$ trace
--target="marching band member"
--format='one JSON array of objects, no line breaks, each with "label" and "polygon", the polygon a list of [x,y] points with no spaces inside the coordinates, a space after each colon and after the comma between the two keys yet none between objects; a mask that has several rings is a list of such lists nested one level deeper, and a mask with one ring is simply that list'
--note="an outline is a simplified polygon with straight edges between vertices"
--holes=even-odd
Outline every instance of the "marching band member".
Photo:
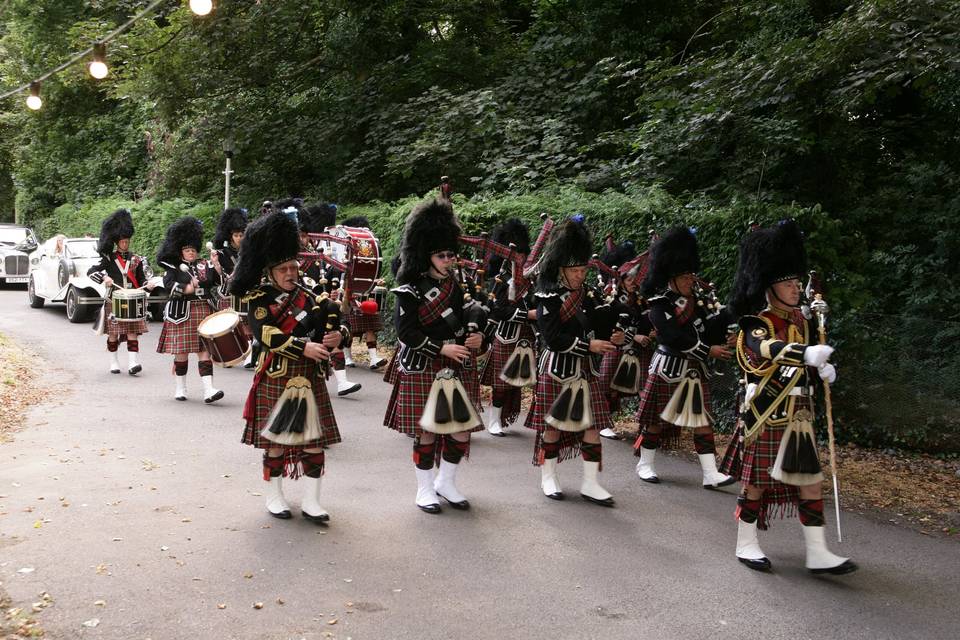
[{"label": "marching band member", "polygon": [[805,541],[806,566],[812,573],[847,574],[857,570],[857,564],[826,549],[822,493],[822,474],[813,426],[814,413],[813,385],[821,379],[834,383],[837,371],[828,361],[833,347],[818,344],[818,323],[801,309],[801,277],[807,269],[802,233],[792,220],[774,227],[754,230],[742,240],[730,308],[740,316],[736,353],[744,374],[745,396],[737,428],[722,465],[744,483],[736,514],[738,526],[736,558],[753,570],[768,571],[773,567],[758,544],[757,529],[766,529],[772,509],[782,515],[797,508]]},{"label": "marching band member", "polygon": [[218,272],[208,261],[199,259],[199,249],[202,245],[202,223],[197,219],[189,216],[176,221],[168,227],[164,241],[157,254],[158,264],[166,269],[163,282],[170,295],[164,313],[164,322],[157,348],[158,353],[166,353],[174,356],[174,372],[176,379],[175,400],[187,400],[186,377],[190,353],[198,353],[198,369],[204,389],[204,402],[209,404],[221,399],[224,394],[213,386],[213,365],[209,354],[200,340],[198,329],[200,322],[215,310],[213,298],[221,280]]},{"label": "marching band member", "polygon": [[[483,346],[482,332],[469,330],[485,327],[486,319],[473,316],[479,305],[465,306],[464,292],[452,274],[456,262],[458,239],[462,231],[448,199],[441,197],[417,204],[407,219],[400,247],[401,258],[396,278],[398,286],[392,290],[396,297],[394,318],[399,344],[395,367],[391,374],[394,386],[384,418],[384,425],[399,432],[414,435],[413,454],[418,487],[415,504],[428,514],[441,512],[438,496],[443,498],[455,509],[467,510],[471,506],[455,485],[460,461],[469,454],[470,432],[484,429],[479,414],[479,387],[474,354]],[[439,471],[435,478],[433,468],[439,453]]]},{"label": "marching band member", "polygon": [[88,270],[88,274],[94,282],[102,283],[106,289],[106,299],[98,325],[107,336],[107,349],[111,356],[111,373],[119,374],[121,370],[118,358],[119,342],[126,341],[128,353],[128,375],[137,375],[143,368],[138,361],[139,335],[149,332],[145,317],[136,321],[118,321],[112,314],[111,301],[113,289],[136,289],[142,287],[149,290],[154,287],[147,284],[143,258],[130,252],[130,241],[135,231],[130,211],[119,208],[103,221],[97,248],[102,260]]},{"label": "marching band member", "polygon": [[[536,366],[536,338],[534,330],[536,319],[536,303],[531,282],[521,276],[513,262],[494,255],[489,262],[489,273],[496,274],[492,293],[494,297],[490,318],[497,323],[492,345],[485,362],[480,383],[491,388],[491,401],[486,422],[489,434],[504,437],[503,429],[515,421],[520,414],[523,387],[535,380]],[[517,256],[525,257],[531,252],[528,226],[517,218],[510,218],[491,232],[491,239],[505,246],[514,245]]]},{"label": "marching band member", "polygon": [[[604,263],[618,271],[614,278],[611,305],[615,314],[623,324],[625,343],[615,351],[604,354],[599,373],[600,385],[607,399],[610,414],[615,414],[620,408],[621,397],[638,395],[640,387],[645,379],[652,355],[653,329],[648,317],[646,302],[639,293],[641,264],[635,260],[634,242],[627,240],[607,251],[602,258]],[[622,439],[612,428],[605,428],[600,433],[601,437],[616,440]]]},{"label": "marching band member", "polygon": [[[337,209],[335,205],[322,203],[299,207],[297,214],[299,222],[301,246],[303,251],[312,252],[317,249],[312,245],[308,234],[323,234],[327,228],[335,225]],[[326,292],[334,300],[339,301],[343,293],[341,286],[343,275],[337,270],[318,260],[304,271],[304,275],[315,283],[313,290],[319,294]],[[344,396],[360,390],[363,385],[348,380],[345,368],[344,350],[338,348],[333,350],[330,361],[337,384],[337,396]],[[348,320],[343,318],[344,326],[349,332]],[[289,209],[289,203],[283,204]]]},{"label": "marching band member", "polygon": [[693,232],[685,227],[677,227],[670,230],[654,243],[650,251],[649,269],[641,291],[649,300],[649,318],[656,332],[658,344],[641,396],[637,417],[640,434],[634,446],[640,460],[635,470],[642,481],[660,483],[654,466],[655,454],[661,442],[677,444],[682,428],[693,428],[694,445],[702,468],[703,487],[711,489],[732,484],[736,479],[717,471],[709,389],[705,381],[708,359],[730,360],[732,352],[717,335],[723,335],[731,319],[726,309],[715,310],[699,305],[694,295],[700,282],[696,274],[700,266],[697,241]]},{"label": "marching band member", "polygon": [[291,512],[283,493],[283,477],[302,478],[306,488],[300,506],[303,517],[315,523],[327,523],[331,516],[319,503],[321,480],[325,467],[324,448],[339,442],[341,438],[327,391],[323,369],[332,348],[339,346],[344,337],[339,330],[339,307],[324,296],[318,297],[298,283],[300,242],[296,222],[282,213],[268,213],[251,224],[242,242],[240,256],[229,290],[234,296],[244,296],[249,303],[248,317],[252,332],[262,346],[253,382],[244,407],[245,428],[242,442],[263,450],[263,478],[267,483],[266,508],[273,517],[291,519]]},{"label": "marching band member", "polygon": [[[211,252],[211,261],[221,277],[221,289],[224,294],[220,303],[220,309],[231,308],[231,299],[227,294],[229,287],[229,282],[239,257],[239,249],[247,224],[247,218],[245,209],[230,208],[223,210],[219,218]],[[253,356],[255,349],[251,349],[244,363],[245,369],[254,367]],[[253,339],[248,325],[245,320],[241,325],[241,329],[248,339]]]},{"label": "marching band member", "polygon": [[[383,329],[382,310],[383,299],[378,300],[373,299],[377,306],[376,311],[369,310],[361,303],[360,305],[352,304],[349,319],[349,325],[353,335],[365,341],[369,359],[369,369],[376,370],[389,362],[377,352],[378,342],[377,333]],[[369,220],[364,216],[353,216],[342,221],[342,226],[370,229]],[[355,367],[351,352],[352,340],[351,345],[343,350],[346,367]],[[382,289],[384,281],[379,279],[376,284],[377,288]],[[376,288],[373,294],[376,298]]]},{"label": "marching band member", "polygon": [[538,268],[537,299],[537,319],[543,350],[539,362],[539,372],[534,403],[527,417],[526,426],[537,431],[533,464],[541,467],[541,488],[547,497],[556,500],[564,499],[557,473],[559,463],[580,453],[583,459],[583,474],[580,493],[585,500],[608,507],[614,506],[614,497],[597,481],[602,459],[602,447],[598,431],[612,425],[606,401],[601,390],[591,354],[602,354],[614,351],[624,338],[623,331],[614,332],[609,308],[599,292],[585,285],[592,249],[591,234],[578,215],[554,228]]}]

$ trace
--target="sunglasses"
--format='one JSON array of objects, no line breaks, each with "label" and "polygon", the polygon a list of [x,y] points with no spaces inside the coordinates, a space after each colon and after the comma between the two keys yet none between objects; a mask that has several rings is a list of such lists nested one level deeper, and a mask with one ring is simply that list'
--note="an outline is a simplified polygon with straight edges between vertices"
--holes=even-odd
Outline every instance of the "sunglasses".
[{"label": "sunglasses", "polygon": [[441,252],[436,252],[431,255],[442,260],[453,259],[457,257],[456,252],[450,251],[439,251]]}]

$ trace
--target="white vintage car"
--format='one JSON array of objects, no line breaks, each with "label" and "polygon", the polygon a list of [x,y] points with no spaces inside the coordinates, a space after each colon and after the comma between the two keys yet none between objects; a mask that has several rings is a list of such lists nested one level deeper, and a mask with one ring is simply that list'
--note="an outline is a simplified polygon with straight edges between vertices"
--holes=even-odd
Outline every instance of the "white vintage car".
[{"label": "white vintage car", "polygon": [[28,276],[28,253],[36,248],[38,243],[32,230],[26,227],[10,224],[0,224],[0,284],[26,284]]},{"label": "white vintage car", "polygon": [[[90,267],[100,262],[96,238],[66,238],[54,235],[29,256],[28,298],[31,308],[42,308],[46,302],[65,302],[68,321],[78,323],[91,319],[94,313],[102,306],[106,292],[103,285],[92,280],[87,274]],[[162,309],[167,297],[162,281],[162,277],[154,276],[149,264],[145,263],[144,267],[149,282],[155,285],[150,293],[149,302],[150,315],[155,318],[161,317]]]}]

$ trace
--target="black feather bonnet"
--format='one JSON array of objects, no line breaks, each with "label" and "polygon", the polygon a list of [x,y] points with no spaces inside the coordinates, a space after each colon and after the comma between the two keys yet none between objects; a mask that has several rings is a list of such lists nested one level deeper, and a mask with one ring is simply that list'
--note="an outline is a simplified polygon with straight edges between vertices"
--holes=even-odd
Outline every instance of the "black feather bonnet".
[{"label": "black feather bonnet", "polygon": [[337,209],[335,205],[324,203],[316,203],[303,206],[298,213],[300,222],[300,231],[310,233],[323,233],[327,227],[335,226],[336,222],[336,217]]},{"label": "black feather bonnet", "polygon": [[348,227],[363,228],[370,228],[369,220],[366,216],[358,215],[357,216],[353,216],[343,220],[341,224]]},{"label": "black feather bonnet", "polygon": [[203,236],[203,229],[202,222],[195,217],[187,216],[176,221],[167,228],[165,238],[157,254],[157,261],[176,266],[181,260],[181,252],[184,247],[192,247],[199,252],[202,246]]},{"label": "black feather bonnet", "polygon": [[807,269],[806,255],[802,233],[794,220],[785,220],[772,227],[754,229],[741,240],[738,265],[730,300],[731,311],[737,316],[754,314],[767,307],[766,290],[777,282],[795,278],[802,279]]},{"label": "black feather bonnet", "polygon": [[407,218],[399,250],[400,265],[396,276],[397,284],[407,284],[417,281],[421,275],[429,270],[431,254],[444,250],[457,251],[458,241],[462,231],[454,213],[450,201],[442,198],[433,198],[416,205]]},{"label": "black feather bonnet", "polygon": [[648,270],[642,286],[642,294],[649,298],[661,293],[667,286],[670,280],[677,276],[689,273],[698,273],[700,266],[697,239],[693,231],[689,227],[679,226],[670,229],[657,240],[652,246],[649,253]]},{"label": "black feather bonnet", "polygon": [[97,251],[102,254],[106,255],[112,252],[117,241],[124,238],[131,238],[134,234],[134,227],[130,211],[122,208],[115,211],[103,221],[97,246]]},{"label": "black feather bonnet", "polygon": [[213,243],[216,249],[220,249],[230,245],[232,233],[245,230],[247,225],[247,216],[245,210],[237,208],[227,208],[221,213],[218,222]]},{"label": "black feather bonnet", "polygon": [[[516,253],[525,256],[530,255],[530,235],[528,225],[518,218],[514,217],[506,220],[492,230],[490,239],[505,246],[514,244]],[[498,256],[491,256],[488,273],[495,275],[500,271],[504,259]]]},{"label": "black feather bonnet", "polygon": [[298,227],[291,217],[282,213],[272,213],[260,217],[247,227],[240,249],[240,257],[232,276],[230,291],[233,295],[241,295],[258,286],[268,269],[278,264],[297,258],[300,247]]},{"label": "black feather bonnet", "polygon": [[592,235],[582,220],[570,218],[554,227],[548,240],[538,267],[538,289],[543,290],[549,290],[558,286],[561,267],[582,266],[588,264],[592,256]]}]

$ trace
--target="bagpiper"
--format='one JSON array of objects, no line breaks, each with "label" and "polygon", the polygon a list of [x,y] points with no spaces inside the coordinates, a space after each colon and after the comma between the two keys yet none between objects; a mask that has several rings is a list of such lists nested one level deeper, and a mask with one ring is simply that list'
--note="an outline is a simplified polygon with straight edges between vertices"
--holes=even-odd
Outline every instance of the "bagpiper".
[{"label": "bagpiper", "polygon": [[94,282],[102,283],[106,289],[105,303],[97,324],[98,330],[107,335],[107,349],[111,356],[110,373],[118,374],[121,370],[118,357],[119,342],[126,341],[128,355],[128,374],[132,376],[143,370],[138,360],[139,336],[149,331],[145,316],[134,321],[120,321],[112,314],[112,299],[114,291],[118,289],[126,290],[143,288],[150,291],[154,285],[148,285],[144,267],[144,259],[130,251],[130,241],[135,231],[131,214],[127,209],[118,209],[103,221],[97,248],[101,261],[90,268],[87,273]]},{"label": "bagpiper", "polygon": [[524,278],[519,266],[530,253],[530,239],[528,226],[517,218],[510,218],[493,230],[489,239],[512,249],[510,259],[494,255],[489,261],[489,273],[494,275],[494,283],[491,293],[493,298],[489,318],[496,323],[492,343],[484,364],[480,383],[491,388],[491,404],[487,411],[486,428],[491,435],[504,436],[504,429],[516,421],[521,411],[522,389],[536,383],[536,302],[531,280]]},{"label": "bagpiper", "polygon": [[705,287],[697,275],[700,265],[697,240],[693,231],[686,227],[675,227],[658,239],[650,250],[649,269],[641,290],[649,301],[649,318],[655,330],[658,343],[641,396],[637,416],[640,433],[634,445],[639,461],[635,470],[642,481],[660,483],[654,465],[656,450],[662,444],[677,444],[683,428],[692,429],[695,449],[701,466],[703,488],[712,489],[734,483],[736,479],[717,471],[709,385],[707,381],[710,359],[731,360],[733,353],[725,343],[726,330],[732,319],[725,307],[709,301]]},{"label": "bagpiper", "polygon": [[[439,496],[455,509],[468,510],[471,504],[457,487],[456,478],[460,463],[469,454],[470,432],[484,429],[479,414],[479,384],[476,366],[476,353],[481,349],[486,318],[478,303],[466,304],[464,289],[454,275],[457,263],[458,239],[462,232],[448,199],[441,197],[418,204],[407,218],[399,250],[400,259],[396,278],[394,319],[399,346],[394,369],[389,374],[394,386],[384,418],[384,426],[414,437],[413,454],[417,484],[415,504],[426,513],[440,513]],[[433,475],[438,457],[439,472]]]},{"label": "bagpiper", "polygon": [[283,492],[283,478],[302,478],[305,489],[301,504],[302,517],[316,523],[327,523],[331,516],[320,504],[321,480],[325,470],[325,448],[342,441],[326,387],[324,369],[332,350],[345,340],[339,326],[339,307],[325,296],[318,297],[299,282],[299,260],[300,241],[296,221],[282,213],[267,213],[251,224],[242,242],[240,256],[230,287],[231,295],[243,296],[249,303],[248,318],[252,332],[262,347],[243,413],[245,425],[242,442],[263,450],[263,480],[268,483],[265,507],[274,518],[287,519],[293,517]]},{"label": "bagpiper", "polygon": [[[607,249],[601,259],[604,263],[616,271],[608,281],[610,303],[619,325],[625,332],[625,343],[615,351],[604,354],[600,367],[600,384],[607,400],[610,413],[614,414],[620,410],[621,398],[638,395],[647,374],[653,351],[653,327],[649,320],[647,304],[640,292],[642,276],[643,258],[637,259],[634,242],[628,240]],[[600,437],[618,440],[622,437],[610,427],[600,431]]]},{"label": "bagpiper", "polygon": [[190,353],[198,353],[198,369],[204,389],[204,402],[209,404],[221,399],[225,394],[213,386],[213,363],[199,336],[198,329],[200,322],[218,308],[216,293],[221,281],[219,274],[211,263],[199,257],[199,249],[202,245],[203,230],[201,220],[188,216],[170,224],[157,255],[157,263],[166,269],[163,281],[169,296],[164,312],[164,322],[156,352],[174,355],[175,399],[181,401],[187,400],[186,378]]},{"label": "bagpiper", "polygon": [[766,529],[771,515],[798,511],[805,543],[806,566],[813,574],[849,574],[857,569],[856,563],[832,553],[826,546],[822,491],[823,478],[813,425],[815,413],[814,384],[822,379],[832,384],[836,379],[836,369],[828,362],[834,348],[818,342],[818,321],[801,303],[803,299],[800,279],[807,269],[803,236],[794,221],[786,221],[776,226],[753,230],[741,242],[738,268],[730,301],[731,311],[740,316],[736,347],[738,362],[743,370],[743,402],[735,433],[721,467],[738,477],[744,486],[736,512],[738,524],[736,558],[749,568],[769,572],[773,566],[759,545],[757,529]]},{"label": "bagpiper", "polygon": [[[368,353],[370,370],[378,370],[389,361],[378,353],[378,332],[383,330],[383,312],[386,290],[384,286],[385,280],[378,279],[369,299],[356,304],[350,304],[349,325],[353,336],[363,339]],[[353,216],[342,221],[342,226],[360,228],[370,228],[369,220],[364,216]],[[351,350],[352,340],[351,345],[343,350],[344,362],[347,367],[354,367]]]},{"label": "bagpiper", "polygon": [[610,310],[600,291],[585,284],[592,253],[591,235],[579,215],[554,228],[537,268],[537,320],[542,350],[534,400],[526,421],[526,426],[537,431],[533,463],[541,468],[541,489],[547,497],[556,500],[564,499],[557,472],[559,463],[580,453],[583,460],[583,475],[580,490],[583,499],[603,506],[614,507],[614,497],[597,481],[602,459],[602,445],[598,434],[601,429],[611,427],[612,423],[606,400],[600,388],[594,353],[598,356],[615,351],[625,338],[622,331],[615,332]]}]

